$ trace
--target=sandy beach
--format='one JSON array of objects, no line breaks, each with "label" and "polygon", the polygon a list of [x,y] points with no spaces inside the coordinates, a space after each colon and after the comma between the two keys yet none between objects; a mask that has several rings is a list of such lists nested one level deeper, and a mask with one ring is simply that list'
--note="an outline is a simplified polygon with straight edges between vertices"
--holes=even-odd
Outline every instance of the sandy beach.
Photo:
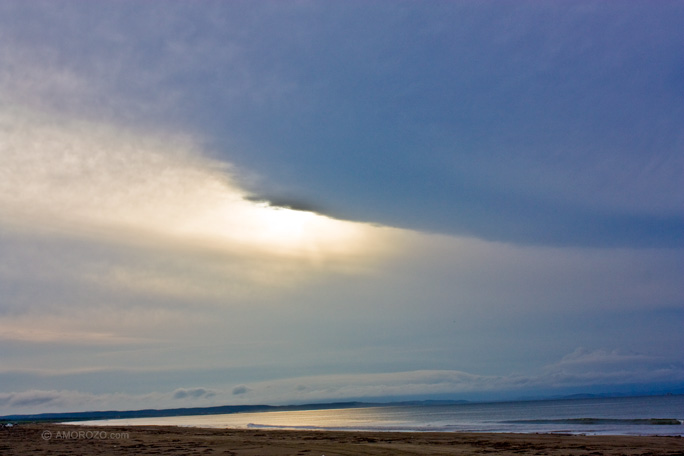
[{"label": "sandy beach", "polygon": [[635,436],[592,436],[536,434],[416,433],[301,431],[214,429],[151,426],[137,427],[93,427],[51,424],[21,424],[13,427],[0,429],[0,455],[72,455],[76,456],[135,455],[161,455],[306,456],[396,455],[471,455],[476,454],[559,455],[684,455],[684,439],[679,437]]}]

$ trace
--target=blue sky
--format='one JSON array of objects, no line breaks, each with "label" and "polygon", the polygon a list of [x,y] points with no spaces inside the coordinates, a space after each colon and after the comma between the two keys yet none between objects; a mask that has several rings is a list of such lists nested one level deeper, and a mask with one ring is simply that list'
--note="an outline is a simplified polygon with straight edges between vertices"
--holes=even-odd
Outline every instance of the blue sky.
[{"label": "blue sky", "polygon": [[489,399],[590,391],[659,392],[684,386],[682,347],[684,248],[684,48],[684,8],[680,2],[218,2],[73,1],[56,2],[0,2],[0,279],[0,413],[420,397]]}]

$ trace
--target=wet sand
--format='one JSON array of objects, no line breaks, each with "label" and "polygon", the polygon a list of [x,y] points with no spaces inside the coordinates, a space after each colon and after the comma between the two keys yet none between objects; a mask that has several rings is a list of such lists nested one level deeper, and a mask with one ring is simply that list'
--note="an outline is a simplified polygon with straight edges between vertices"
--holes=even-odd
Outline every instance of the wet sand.
[{"label": "wet sand", "polygon": [[679,437],[633,436],[596,436],[537,434],[435,433],[305,431],[210,429],[156,426],[98,427],[49,424],[22,424],[9,428],[0,428],[0,455],[38,455],[89,456],[124,455],[171,455],[292,456],[416,455],[595,455],[684,455],[684,439]]}]

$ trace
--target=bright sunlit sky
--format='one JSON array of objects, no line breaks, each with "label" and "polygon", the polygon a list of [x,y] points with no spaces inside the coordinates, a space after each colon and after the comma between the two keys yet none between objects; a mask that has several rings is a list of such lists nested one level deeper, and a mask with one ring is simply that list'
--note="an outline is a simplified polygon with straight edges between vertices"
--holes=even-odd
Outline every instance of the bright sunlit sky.
[{"label": "bright sunlit sky", "polygon": [[0,0],[0,414],[354,400],[453,399],[485,400],[584,393],[658,393],[684,390],[684,3],[677,1],[244,1],[44,1]]}]

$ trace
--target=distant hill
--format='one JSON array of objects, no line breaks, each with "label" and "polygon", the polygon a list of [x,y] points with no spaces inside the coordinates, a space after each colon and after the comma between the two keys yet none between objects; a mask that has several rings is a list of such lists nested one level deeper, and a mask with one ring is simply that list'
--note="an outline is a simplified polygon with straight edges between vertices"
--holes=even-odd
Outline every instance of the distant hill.
[{"label": "distant hill", "polygon": [[633,393],[615,392],[593,393],[581,393],[565,395],[554,395],[550,396],[546,395],[534,396],[522,396],[514,400],[521,401],[532,401],[555,400],[593,399],[608,398],[644,397],[649,396],[663,396],[684,395],[684,388],[676,388],[665,391],[660,391],[648,393]]},{"label": "distant hill", "polygon": [[278,406],[264,405],[234,405],[207,407],[164,409],[152,409],[121,411],[97,411],[58,413],[47,413],[27,415],[12,415],[0,416],[0,422],[29,422],[42,421],[46,422],[65,421],[81,421],[115,419],[150,418],[160,417],[206,415],[277,411],[311,410],[332,409],[355,408],[381,406],[406,406],[447,405],[465,403],[469,401],[437,400],[427,400],[425,401],[409,401],[385,403],[345,402]]}]

